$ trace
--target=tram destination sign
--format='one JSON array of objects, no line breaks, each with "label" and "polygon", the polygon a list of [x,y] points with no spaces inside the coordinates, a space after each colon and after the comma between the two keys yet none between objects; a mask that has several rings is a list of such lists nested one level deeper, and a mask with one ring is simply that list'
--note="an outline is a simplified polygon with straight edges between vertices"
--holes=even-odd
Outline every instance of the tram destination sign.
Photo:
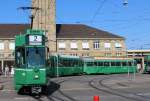
[{"label": "tram destination sign", "polygon": [[29,35],[29,45],[42,45],[42,36],[38,35]]}]

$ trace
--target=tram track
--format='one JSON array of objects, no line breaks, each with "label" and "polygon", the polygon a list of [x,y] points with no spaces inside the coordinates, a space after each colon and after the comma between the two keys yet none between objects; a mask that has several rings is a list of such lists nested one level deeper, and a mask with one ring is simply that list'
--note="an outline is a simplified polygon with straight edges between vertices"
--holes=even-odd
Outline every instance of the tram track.
[{"label": "tram track", "polygon": [[145,100],[149,101],[150,99],[150,97],[142,95],[138,95],[137,93],[133,93],[128,91],[118,90],[120,89],[115,89],[111,87],[110,87],[103,83],[103,81],[109,79],[109,78],[101,80],[100,79],[99,83],[101,86],[111,90],[116,91],[119,93],[127,94],[131,94],[135,96],[137,98],[138,97],[145,98],[141,101],[147,101]]},{"label": "tram track", "polygon": [[[58,94],[59,93],[70,101],[79,101],[75,99],[67,94],[59,88],[58,90]],[[50,99],[54,99],[51,101],[67,101],[64,99],[60,98],[53,95],[52,95],[48,97],[52,98]],[[63,83],[68,81],[74,77],[70,77],[72,78],[69,78],[62,80],[58,82],[55,82],[60,85],[63,84]],[[56,99],[58,100],[55,100]]]},{"label": "tram track", "polygon": [[[111,79],[107,77],[102,78],[104,79],[99,80],[99,78],[96,78],[88,82],[89,83],[89,87],[90,86],[98,91],[107,93],[108,94],[114,95],[119,97],[124,98],[128,101],[128,100],[135,101],[149,101],[149,99],[143,97],[143,98],[140,96],[133,94],[130,92],[127,93],[114,89],[111,88],[102,83],[104,80]],[[98,82],[98,83],[96,86],[95,83],[96,83]]]},{"label": "tram track", "polygon": [[[65,97],[71,101],[77,101],[77,100],[70,96],[60,89],[58,89],[58,92]],[[61,84],[67,81],[68,81],[73,78],[74,77],[70,78],[58,84]]]},{"label": "tram track", "polygon": [[51,101],[66,101],[63,99],[55,96],[51,96],[47,98]]},{"label": "tram track", "polygon": [[[36,97],[36,96],[33,96],[34,99],[38,101],[46,101],[43,99],[46,98],[47,100],[49,100],[49,101],[67,101],[61,98],[54,95],[51,92],[55,92],[53,90],[41,96]],[[56,80],[56,81],[54,81],[52,80],[52,81],[50,81],[49,87],[47,89],[51,90],[51,88],[53,88],[54,85],[54,89],[57,85],[60,85],[61,83],[68,81],[71,78],[68,78],[67,79],[65,78],[66,79]],[[55,91],[59,91],[59,89]],[[51,88],[49,88],[50,86]],[[71,100],[71,101],[73,101]],[[56,81],[57,81],[57,82]],[[52,87],[51,86],[52,86]]]},{"label": "tram track", "polygon": [[[105,94],[109,94],[114,96],[119,97],[126,100],[127,101],[149,101],[150,97],[142,95],[138,95],[137,93],[134,93],[118,89],[113,88],[104,83],[104,81],[106,81],[110,79],[110,81],[112,77],[104,76],[101,78],[99,76],[97,77],[93,77],[81,76],[86,79],[83,79],[86,81],[91,88],[93,88],[98,91]],[[69,93],[63,90],[64,89],[59,88],[57,91],[57,93],[61,96],[57,96],[54,94],[53,96],[53,94],[49,96],[46,97],[51,101],[80,101],[76,99],[72,96],[68,94]],[[52,81],[58,84],[59,85],[63,85],[67,82],[71,80],[72,82],[74,79],[74,77],[71,77],[67,78],[62,78],[54,80]],[[113,78],[117,76],[118,75],[114,76],[113,77]],[[77,81],[75,77],[75,79],[77,82],[78,80],[77,78]],[[81,81],[83,80],[78,79]]]}]

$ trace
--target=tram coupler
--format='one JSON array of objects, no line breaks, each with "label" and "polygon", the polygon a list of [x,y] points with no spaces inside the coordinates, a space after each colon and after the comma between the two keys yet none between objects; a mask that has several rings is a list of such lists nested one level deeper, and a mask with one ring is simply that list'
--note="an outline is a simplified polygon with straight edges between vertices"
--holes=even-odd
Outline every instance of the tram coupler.
[{"label": "tram coupler", "polygon": [[37,95],[41,93],[42,91],[42,87],[38,86],[35,86],[31,87],[31,90],[32,94],[37,94]]}]

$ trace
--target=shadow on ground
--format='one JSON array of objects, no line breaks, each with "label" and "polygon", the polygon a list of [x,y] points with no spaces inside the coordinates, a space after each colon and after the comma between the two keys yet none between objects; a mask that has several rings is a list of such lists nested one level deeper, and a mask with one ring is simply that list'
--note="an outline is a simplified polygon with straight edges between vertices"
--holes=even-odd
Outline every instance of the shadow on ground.
[{"label": "shadow on ground", "polygon": [[60,84],[58,84],[54,82],[50,82],[48,86],[43,86],[42,88],[42,92],[39,94],[32,94],[31,91],[31,86],[30,88],[28,87],[24,87],[21,89],[20,90],[18,93],[18,94],[23,95],[38,96],[36,95],[40,96],[43,95],[50,96],[51,95],[60,88]]},{"label": "shadow on ground", "polygon": [[[45,95],[51,95],[60,88],[60,84],[58,84],[54,82],[50,82],[50,83],[47,88],[47,94]],[[44,92],[43,91],[43,93],[44,93]]]},{"label": "shadow on ground", "polygon": [[53,100],[50,96],[56,91],[60,88],[60,84],[58,84],[54,82],[50,82],[50,83],[46,89],[44,90],[43,90],[42,94],[38,95],[32,95],[32,97],[38,101],[43,101],[41,98],[45,96],[51,101],[53,101]]}]

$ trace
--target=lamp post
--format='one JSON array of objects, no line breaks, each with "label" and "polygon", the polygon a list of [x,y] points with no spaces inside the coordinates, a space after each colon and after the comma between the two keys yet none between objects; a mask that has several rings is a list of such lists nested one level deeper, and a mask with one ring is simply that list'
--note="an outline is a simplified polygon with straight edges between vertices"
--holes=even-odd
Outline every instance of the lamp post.
[{"label": "lamp post", "polygon": [[59,71],[58,66],[59,68],[58,64],[59,62],[58,61],[59,57],[58,59],[58,54],[56,54],[57,56],[57,60],[56,64],[57,72],[56,70],[57,74],[56,74],[58,78],[59,76]]},{"label": "lamp post", "polygon": [[[40,8],[36,7],[20,7],[17,9],[28,10],[32,10],[32,14],[28,17],[32,20],[31,21],[30,27],[32,30],[33,26],[33,21],[38,10],[42,10]],[[33,12],[34,10],[34,14]]]},{"label": "lamp post", "polygon": [[123,4],[124,6],[128,5],[128,0],[124,0]]},{"label": "lamp post", "polygon": [[[144,60],[145,62],[144,56],[144,52],[142,52],[141,55],[142,58],[143,56],[142,61],[142,67],[143,73],[145,71],[145,67]],[[150,45],[150,44],[145,44],[141,45],[141,50],[143,50],[143,46],[148,45]],[[146,55],[146,54],[145,53],[145,55]]]}]

